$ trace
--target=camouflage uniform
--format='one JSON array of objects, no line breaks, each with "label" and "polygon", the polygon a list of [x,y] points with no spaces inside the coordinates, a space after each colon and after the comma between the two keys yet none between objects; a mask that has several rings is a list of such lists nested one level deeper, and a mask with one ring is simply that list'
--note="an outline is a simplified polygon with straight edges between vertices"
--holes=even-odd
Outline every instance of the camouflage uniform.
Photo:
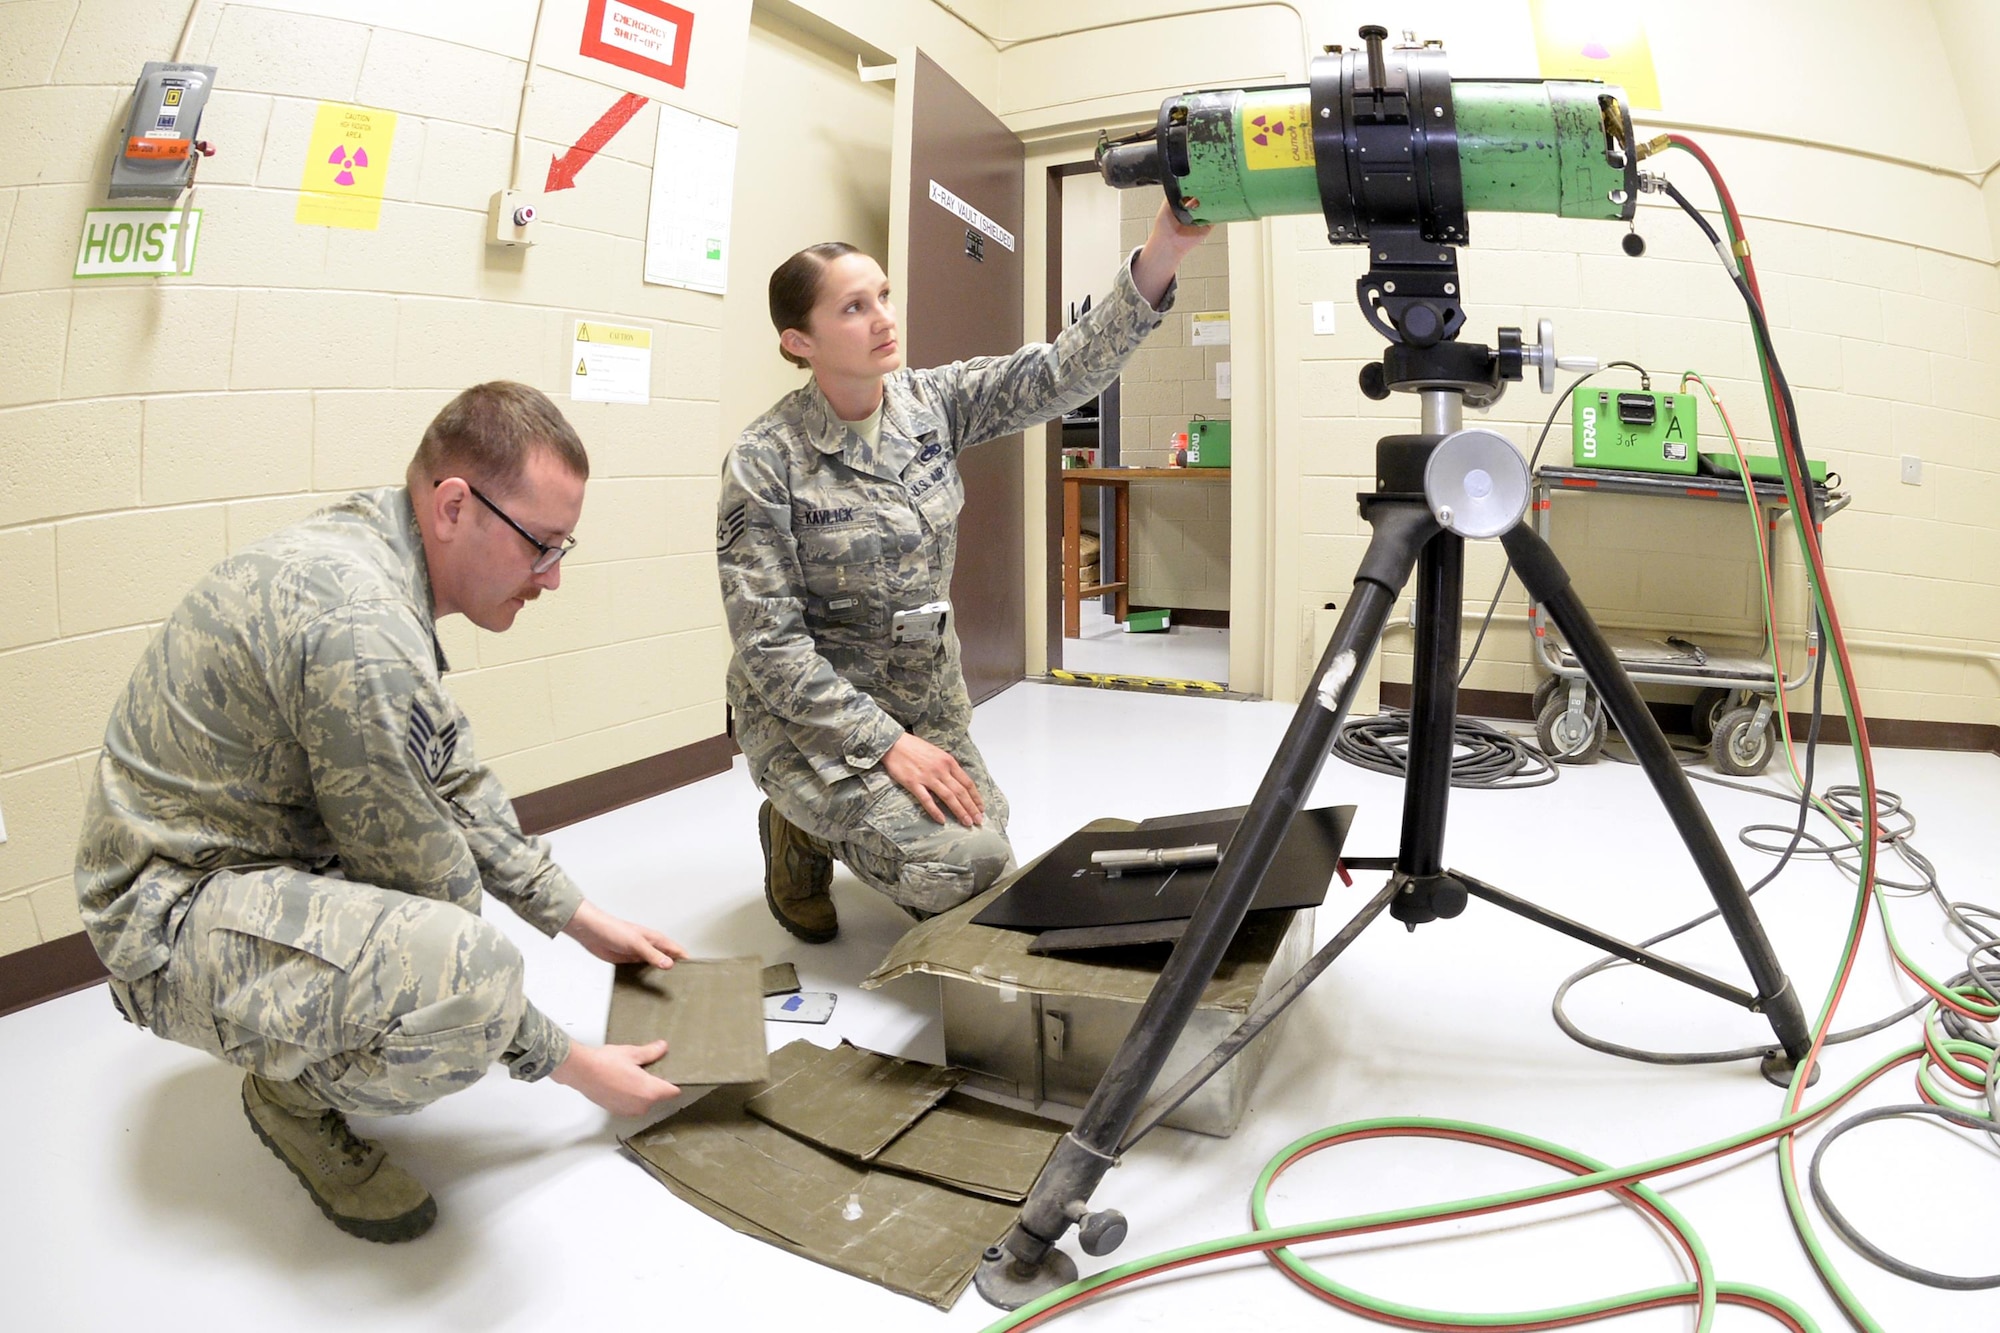
[{"label": "camouflage uniform", "polygon": [[[846,427],[811,381],[747,427],[723,463],[717,561],[734,651],[726,682],[738,739],[756,781],[785,820],[821,840],[864,881],[911,909],[940,912],[986,888],[1012,857],[1005,835],[1008,807],[968,732],[971,715],[955,632],[928,642],[891,642],[891,614],[949,597],[964,488],[955,462],[959,451],[1055,417],[1104,390],[1171,305],[1171,286],[1156,311],[1138,294],[1127,260],[1107,298],[1051,343],[931,369],[902,370],[885,377],[879,448]],[[981,829],[937,823],[878,764],[907,730],[952,754],[979,788],[987,821]]]},{"label": "camouflage uniform", "polygon": [[443,688],[426,560],[410,497],[403,487],[355,494],[219,564],[178,606],[148,647],[109,723],[87,806],[75,876],[83,920],[128,1019],[278,1083],[289,1104],[374,1114],[407,1112],[475,1081],[498,1059],[518,1078],[541,1078],[568,1055],[568,1037],[522,996],[520,953],[478,914],[484,888],[548,935],[565,926],[583,899],[538,840],[523,836],[501,785],[474,757],[469,723]]}]

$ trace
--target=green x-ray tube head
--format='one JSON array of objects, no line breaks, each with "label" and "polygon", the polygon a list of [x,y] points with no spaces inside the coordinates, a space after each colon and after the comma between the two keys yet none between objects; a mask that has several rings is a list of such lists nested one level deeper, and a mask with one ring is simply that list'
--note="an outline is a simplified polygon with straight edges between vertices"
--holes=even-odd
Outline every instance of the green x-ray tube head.
[{"label": "green x-ray tube head", "polygon": [[[1403,160],[1411,172],[1434,174],[1423,186],[1438,193],[1455,192],[1458,211],[1497,211],[1622,220],[1633,216],[1635,186],[1632,132],[1622,88],[1579,81],[1452,81],[1449,118],[1417,116],[1411,132],[1429,137]],[[1156,141],[1108,148],[1099,158],[1106,180],[1122,187],[1158,181],[1189,221],[1208,224],[1323,211],[1322,187],[1313,134],[1315,118],[1309,84],[1186,93],[1164,104]],[[1369,161],[1359,140],[1340,139],[1348,170],[1337,178],[1345,184],[1383,166]],[[1456,153],[1455,173],[1436,172],[1445,155]],[[1431,124],[1450,124],[1451,134],[1440,134]]]},{"label": "green x-ray tube head", "polygon": [[1629,220],[1633,213],[1632,186],[1626,164],[1632,157],[1624,91],[1616,86],[1576,81],[1512,82],[1454,82],[1452,86],[1464,203],[1466,210],[1550,214],[1566,217]]},{"label": "green x-ray tube head", "polygon": [[1179,178],[1180,195],[1199,204],[1191,210],[1195,222],[1207,223],[1320,211],[1320,201],[1311,131],[1308,89],[1305,85],[1251,90],[1187,94],[1186,173]]}]

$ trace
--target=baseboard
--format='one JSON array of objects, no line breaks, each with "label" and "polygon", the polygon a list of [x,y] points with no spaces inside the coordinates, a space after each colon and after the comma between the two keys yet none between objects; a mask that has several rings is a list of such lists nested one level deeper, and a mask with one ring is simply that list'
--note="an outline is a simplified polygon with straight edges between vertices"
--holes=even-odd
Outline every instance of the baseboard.
[{"label": "baseboard", "polygon": [[1185,608],[1169,607],[1171,624],[1194,627],[1228,629],[1230,622],[1230,611],[1226,608]]},{"label": "baseboard", "polygon": [[0,1016],[101,983],[109,976],[85,934],[78,933],[0,957]]},{"label": "baseboard", "polygon": [[718,735],[665,752],[517,797],[513,802],[515,813],[525,833],[540,834],[613,810],[728,770],[738,749],[730,736]]},{"label": "baseboard", "polygon": [[[725,734],[527,794],[513,801],[516,816],[526,833],[539,834],[601,814],[727,770],[738,749]],[[0,1016],[101,983],[108,975],[86,935],[78,933],[0,957]]]},{"label": "baseboard", "polygon": [[[1871,744],[1894,748],[2000,753],[2000,725],[1926,721],[1878,717],[1867,719]],[[1532,695],[1501,691],[1461,690],[1459,696],[1461,711],[1469,716],[1532,722]],[[1665,732],[1674,735],[1690,735],[1692,724],[1691,705],[1648,701],[1648,707]],[[1412,690],[1408,683],[1383,682],[1380,695],[1383,706],[1404,709],[1411,706]],[[1844,716],[1824,716],[1820,736],[1822,744],[1847,744],[1848,730]],[[1809,714],[1788,711],[1788,720],[1795,741],[1802,742],[1810,724]]]}]

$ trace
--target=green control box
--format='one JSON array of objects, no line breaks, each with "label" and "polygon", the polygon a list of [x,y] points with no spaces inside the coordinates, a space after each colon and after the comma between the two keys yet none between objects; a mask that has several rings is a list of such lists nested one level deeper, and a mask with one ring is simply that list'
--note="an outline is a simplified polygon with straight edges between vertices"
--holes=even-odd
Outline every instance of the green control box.
[{"label": "green control box", "polygon": [[1698,470],[1696,401],[1692,395],[1615,389],[1578,391],[1573,401],[1573,464],[1577,467],[1692,475]]},{"label": "green control box", "polygon": [[1187,463],[1188,467],[1227,468],[1231,466],[1231,421],[1198,418],[1189,422],[1188,431]]}]

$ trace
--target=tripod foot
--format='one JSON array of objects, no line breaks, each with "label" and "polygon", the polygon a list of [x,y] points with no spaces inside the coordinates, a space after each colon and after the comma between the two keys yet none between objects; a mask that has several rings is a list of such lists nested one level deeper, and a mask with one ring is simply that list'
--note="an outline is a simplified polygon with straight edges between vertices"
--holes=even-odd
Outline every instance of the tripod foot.
[{"label": "tripod foot", "polygon": [[[1791,1087],[1797,1063],[1781,1048],[1767,1054],[1760,1060],[1759,1071],[1766,1081],[1780,1088]],[[1806,1086],[1811,1087],[1819,1081],[1821,1070],[1816,1063],[1807,1074]]]},{"label": "tripod foot", "polygon": [[975,1275],[974,1284],[981,1297],[999,1309],[1014,1310],[1078,1278],[1076,1263],[1062,1251],[1051,1246],[1038,1264],[1024,1263],[999,1245],[987,1247]]}]

